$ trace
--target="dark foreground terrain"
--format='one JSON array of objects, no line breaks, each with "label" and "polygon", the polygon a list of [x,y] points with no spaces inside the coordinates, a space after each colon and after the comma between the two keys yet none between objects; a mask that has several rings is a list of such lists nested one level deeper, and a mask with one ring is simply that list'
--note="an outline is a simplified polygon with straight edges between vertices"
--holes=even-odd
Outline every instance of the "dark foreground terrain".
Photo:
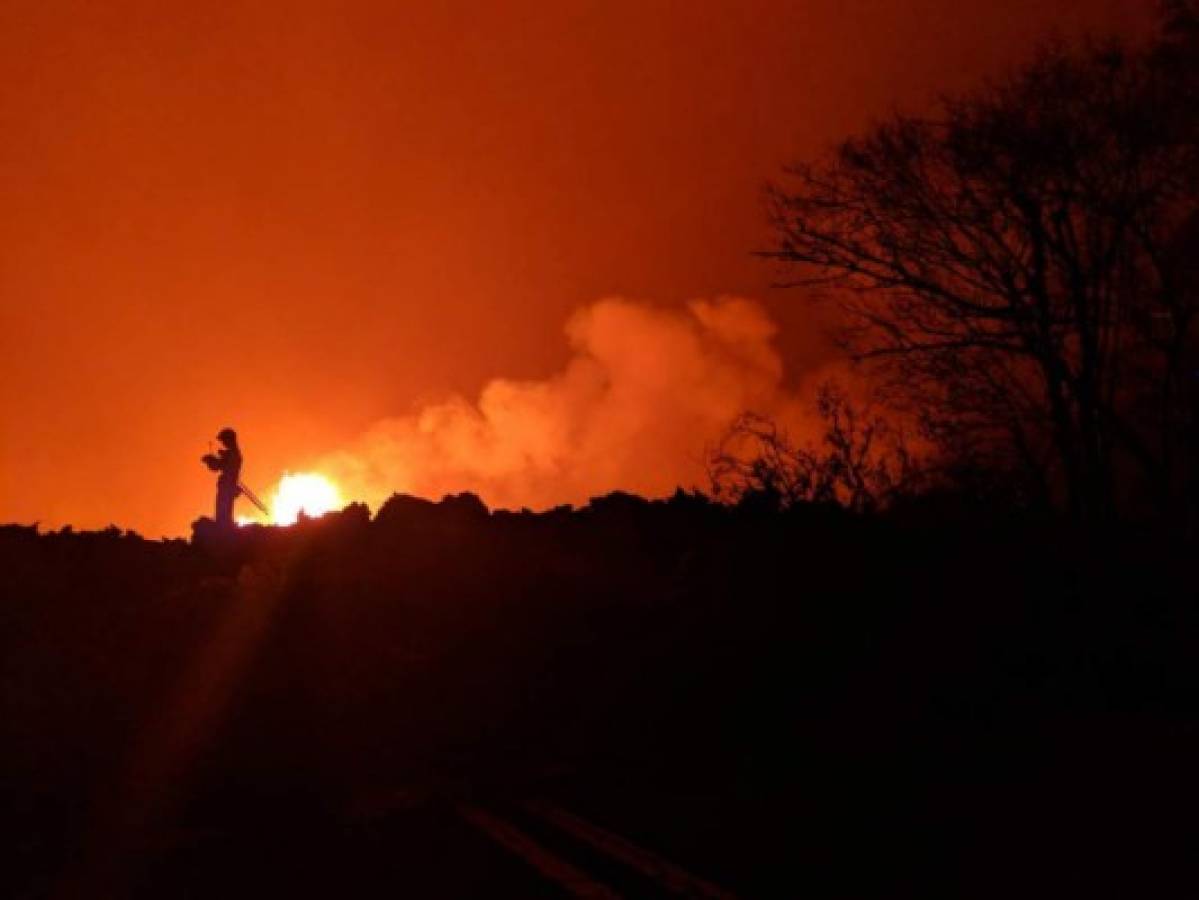
[{"label": "dark foreground terrain", "polygon": [[467,495],[434,504],[397,496],[372,521],[363,507],[285,530],[250,528],[227,540],[149,542],[122,532],[41,534],[19,526],[0,528],[0,772],[4,826],[0,895],[18,897],[510,896],[977,897],[1042,896],[1195,896],[1196,773],[1199,769],[1199,625],[1194,558],[1181,540],[1155,534],[1077,535],[1048,522],[988,521],[910,512],[872,520],[807,506],[784,514],[725,508],[682,494],[665,503],[612,494],[579,511],[493,515]]}]

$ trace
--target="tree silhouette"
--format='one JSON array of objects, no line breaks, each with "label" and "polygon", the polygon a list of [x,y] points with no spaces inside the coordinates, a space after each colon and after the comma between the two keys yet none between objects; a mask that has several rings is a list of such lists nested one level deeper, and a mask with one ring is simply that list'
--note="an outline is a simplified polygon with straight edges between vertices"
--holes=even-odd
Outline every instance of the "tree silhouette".
[{"label": "tree silhouette", "polygon": [[1199,298],[1185,282],[1182,263],[1194,256],[1177,248],[1199,209],[1199,124],[1194,55],[1164,52],[1189,36],[1190,4],[1178,4],[1182,10],[1152,51],[1132,51],[1116,45],[1045,49],[1027,66],[969,95],[944,101],[935,119],[900,115],[845,143],[828,160],[789,168],[786,179],[767,191],[778,243],[765,254],[785,264],[788,285],[834,297],[844,314],[845,347],[884,377],[892,398],[914,410],[929,437],[948,449],[995,459],[1057,489],[1066,506],[1080,518],[1106,518],[1125,497],[1116,487],[1132,471],[1159,508],[1182,482],[1194,482],[1195,321]]},{"label": "tree silhouette", "polygon": [[869,406],[855,406],[840,387],[829,381],[819,388],[815,405],[825,428],[819,444],[797,444],[777,422],[759,413],[745,413],[737,418],[708,457],[708,473],[713,497],[738,503],[760,505],[770,509],[786,509],[801,503],[833,503],[857,512],[872,512],[914,488],[919,473],[901,432]]}]

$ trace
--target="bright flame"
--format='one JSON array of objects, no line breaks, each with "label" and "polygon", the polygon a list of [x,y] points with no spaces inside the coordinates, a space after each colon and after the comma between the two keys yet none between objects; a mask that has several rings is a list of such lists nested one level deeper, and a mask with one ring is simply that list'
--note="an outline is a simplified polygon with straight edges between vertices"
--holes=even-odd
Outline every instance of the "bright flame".
[{"label": "bright flame", "polygon": [[296,522],[301,512],[308,517],[316,517],[342,507],[343,503],[337,487],[324,476],[314,473],[290,473],[282,476],[270,505],[274,524],[287,526]]}]

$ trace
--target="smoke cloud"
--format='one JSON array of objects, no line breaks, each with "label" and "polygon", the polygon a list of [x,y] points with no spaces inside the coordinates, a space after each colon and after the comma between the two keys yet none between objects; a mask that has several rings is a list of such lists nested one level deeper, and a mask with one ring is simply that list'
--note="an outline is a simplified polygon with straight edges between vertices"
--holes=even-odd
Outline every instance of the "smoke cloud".
[{"label": "smoke cloud", "polygon": [[380,421],[351,446],[320,461],[318,467],[338,482],[345,496],[366,500],[374,508],[395,491],[436,498],[448,493],[472,490],[494,508],[542,508],[565,503],[577,504],[617,488],[654,497],[704,484],[704,449],[718,439],[737,414],[750,409],[792,422],[802,420],[797,401],[782,388],[783,363],[773,343],[776,327],[760,304],[746,299],[727,297],[668,309],[618,298],[603,299],[574,313],[564,329],[573,354],[563,371],[543,381],[521,381],[499,378],[489,381],[474,402],[458,395],[406,415]]}]

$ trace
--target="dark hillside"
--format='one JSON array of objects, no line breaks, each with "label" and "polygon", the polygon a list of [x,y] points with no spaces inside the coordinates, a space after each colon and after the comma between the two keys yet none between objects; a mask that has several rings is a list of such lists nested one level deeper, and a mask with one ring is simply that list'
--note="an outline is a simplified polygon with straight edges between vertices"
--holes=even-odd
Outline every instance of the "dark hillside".
[{"label": "dark hillside", "polygon": [[[662,503],[614,493],[574,512],[492,513],[466,494],[437,504],[396,496],[371,520],[363,506],[286,530],[247,528],[228,540],[149,542],[122,532],[42,534],[13,525],[0,530],[3,600],[0,606],[0,774],[12,862],[5,866],[6,895],[87,894],[98,877],[145,896],[175,895],[195,874],[179,847],[237,825],[261,837],[365,826],[393,805],[433,810],[471,798],[502,805],[555,797],[750,896],[894,896],[908,893],[986,896],[1028,887],[1031,871],[1054,871],[1042,885],[1142,886],[1178,848],[1157,841],[1170,815],[1194,809],[1187,774],[1199,757],[1199,619],[1190,554],[1161,536],[1082,537],[1045,522],[998,521],[929,525],[914,513],[869,519],[815,506],[777,513],[725,508],[684,493]],[[268,856],[256,857],[277,888],[288,883]]]}]

